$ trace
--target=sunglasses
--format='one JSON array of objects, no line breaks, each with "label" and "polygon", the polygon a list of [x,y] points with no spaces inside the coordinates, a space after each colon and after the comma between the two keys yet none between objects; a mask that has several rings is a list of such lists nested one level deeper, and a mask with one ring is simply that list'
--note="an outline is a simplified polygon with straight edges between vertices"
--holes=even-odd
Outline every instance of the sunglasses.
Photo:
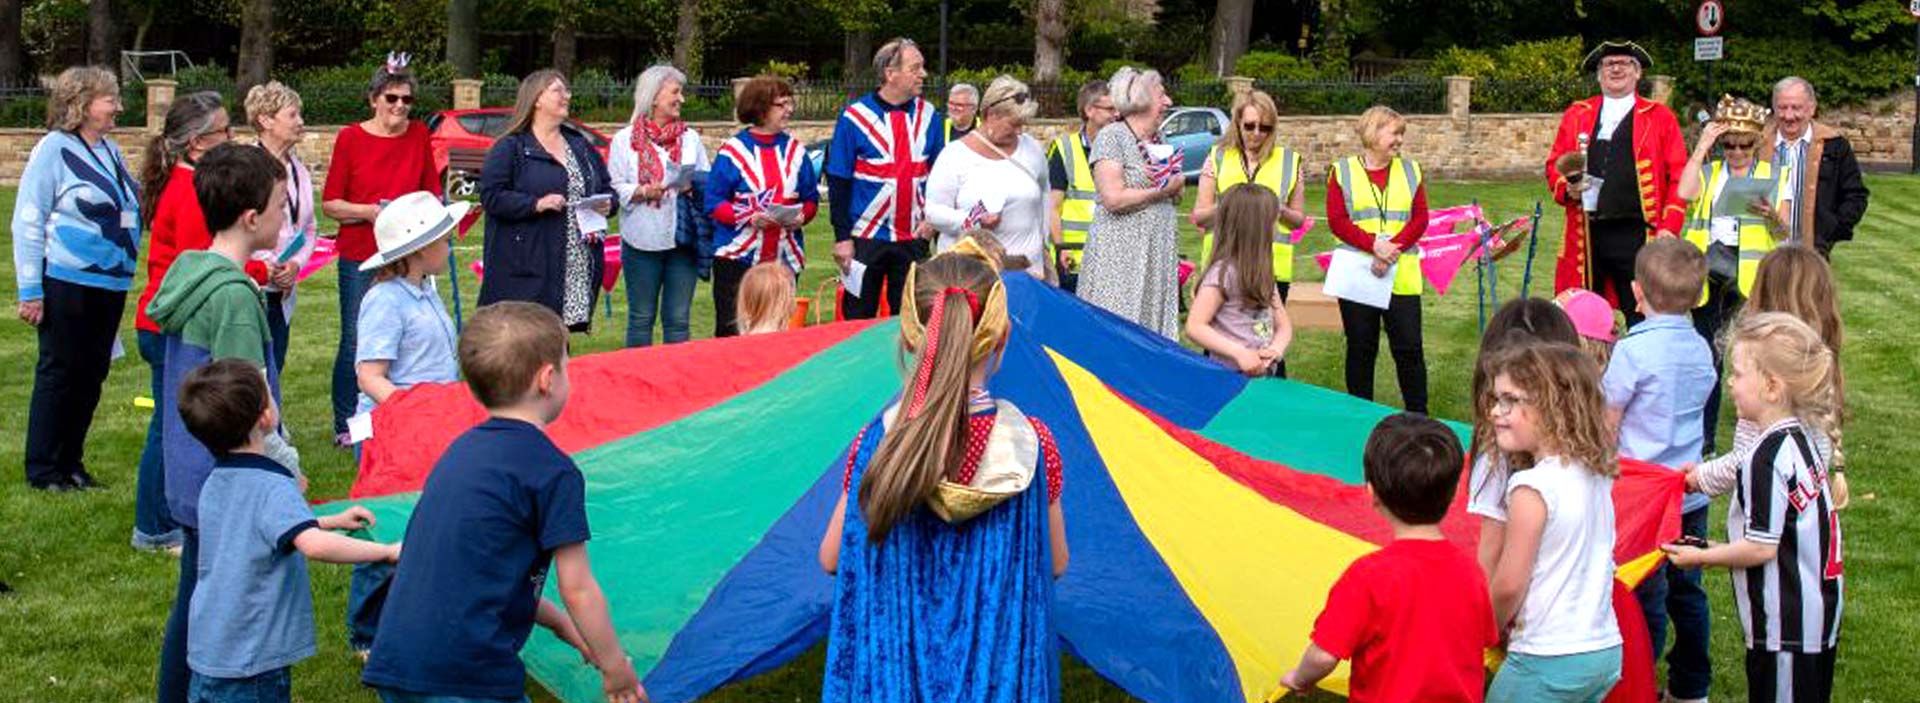
[{"label": "sunglasses", "polygon": [[1755,142],[1742,142],[1738,143],[1728,142],[1722,145],[1724,149],[1729,151],[1738,150],[1744,151],[1753,149],[1757,146]]},{"label": "sunglasses", "polygon": [[416,100],[415,96],[388,93],[381,96],[384,102],[389,105],[402,104],[409,106],[414,105]]},{"label": "sunglasses", "polygon": [[1270,134],[1275,130],[1275,125],[1253,122],[1245,122],[1240,125],[1242,132],[1257,132],[1263,134]]},{"label": "sunglasses", "polygon": [[1014,94],[998,99],[987,104],[987,108],[991,108],[1005,102],[1012,102],[1016,105],[1024,105],[1032,98],[1028,92],[1019,92]]}]

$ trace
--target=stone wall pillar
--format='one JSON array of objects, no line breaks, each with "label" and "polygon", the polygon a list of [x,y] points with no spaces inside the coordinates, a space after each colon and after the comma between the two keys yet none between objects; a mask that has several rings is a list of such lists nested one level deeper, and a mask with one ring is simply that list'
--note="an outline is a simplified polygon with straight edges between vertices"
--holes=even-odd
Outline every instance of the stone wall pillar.
[{"label": "stone wall pillar", "polygon": [[731,80],[731,84],[732,94],[736,101],[737,101],[746,84],[751,80],[751,77],[736,77]]},{"label": "stone wall pillar", "polygon": [[146,91],[146,127],[148,131],[157,133],[163,130],[165,116],[175,98],[177,86],[177,81],[165,79],[153,79],[145,81]]},{"label": "stone wall pillar", "polygon": [[1470,114],[1473,77],[1453,75],[1444,77],[1446,88],[1446,109],[1449,117],[1456,120],[1465,120]]},{"label": "stone wall pillar", "polygon": [[1248,77],[1238,76],[1230,76],[1225,78],[1225,81],[1233,98],[1236,103],[1247,96],[1253,89],[1253,79]]},{"label": "stone wall pillar", "polygon": [[482,105],[482,91],[484,83],[481,79],[463,79],[452,80],[453,96],[453,109],[460,110],[479,109]]},{"label": "stone wall pillar", "polygon": [[1661,104],[1668,104],[1673,91],[1673,77],[1665,75],[1654,75],[1649,77],[1650,87],[1648,99]]}]

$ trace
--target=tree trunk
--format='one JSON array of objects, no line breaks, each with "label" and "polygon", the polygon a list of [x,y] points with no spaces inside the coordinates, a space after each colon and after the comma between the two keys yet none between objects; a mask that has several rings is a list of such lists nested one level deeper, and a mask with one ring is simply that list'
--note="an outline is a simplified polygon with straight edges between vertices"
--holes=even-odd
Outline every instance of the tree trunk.
[{"label": "tree trunk", "polygon": [[120,72],[120,50],[119,35],[115,9],[113,0],[89,0],[89,40],[87,58],[89,63],[106,69],[118,76]]},{"label": "tree trunk", "polygon": [[848,84],[857,83],[871,71],[871,64],[873,59],[872,30],[866,29],[845,31],[845,48],[843,77]]},{"label": "tree trunk", "polygon": [[553,54],[552,67],[571,79],[574,69],[577,56],[577,30],[573,13],[563,10],[556,19],[553,35]]},{"label": "tree trunk", "polygon": [[146,39],[155,22],[158,9],[158,3],[146,3],[146,10],[141,22],[136,29],[131,48],[134,52],[144,51]]},{"label": "tree trunk", "polygon": [[243,97],[251,87],[267,82],[273,68],[273,20],[274,0],[248,0],[242,16],[242,34],[238,52],[236,74],[236,94]]},{"label": "tree trunk", "polygon": [[673,64],[687,75],[691,81],[698,81],[701,67],[703,36],[700,18],[700,0],[680,0],[672,60]]},{"label": "tree trunk", "polygon": [[1210,45],[1208,59],[1208,69],[1217,77],[1225,77],[1233,73],[1237,59],[1246,52],[1251,29],[1253,0],[1217,0],[1215,15],[1210,25]]},{"label": "tree trunk", "polygon": [[1315,62],[1322,70],[1339,69],[1341,75],[1345,75],[1349,65],[1347,39],[1345,31],[1346,0],[1319,0],[1319,35],[1313,43],[1311,55]]},{"label": "tree trunk", "polygon": [[1035,0],[1034,9],[1035,33],[1035,44],[1033,68],[1034,83],[1039,86],[1054,85],[1059,81],[1068,29],[1067,0]]},{"label": "tree trunk", "polygon": [[466,78],[480,78],[479,23],[478,0],[449,0],[447,7],[448,35],[447,40],[447,60],[452,66],[457,77]]},{"label": "tree trunk", "polygon": [[28,76],[24,62],[21,26],[23,15],[23,0],[0,0],[0,85],[13,86],[24,84]]}]

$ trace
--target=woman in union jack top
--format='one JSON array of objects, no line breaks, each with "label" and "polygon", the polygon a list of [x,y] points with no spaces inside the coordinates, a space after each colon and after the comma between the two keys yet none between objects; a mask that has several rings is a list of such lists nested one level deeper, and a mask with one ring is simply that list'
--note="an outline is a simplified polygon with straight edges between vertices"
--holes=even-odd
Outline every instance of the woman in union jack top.
[{"label": "woman in union jack top", "polygon": [[707,183],[705,206],[714,220],[712,241],[706,244],[713,257],[713,297],[716,318],[715,337],[733,336],[738,333],[735,322],[736,297],[746,272],[757,263],[778,261],[798,275],[805,262],[801,228],[815,217],[819,203],[818,178],[801,143],[785,131],[794,109],[794,92],[787,80],[762,75],[747,82],[736,100],[736,119],[748,125],[719,148]]}]

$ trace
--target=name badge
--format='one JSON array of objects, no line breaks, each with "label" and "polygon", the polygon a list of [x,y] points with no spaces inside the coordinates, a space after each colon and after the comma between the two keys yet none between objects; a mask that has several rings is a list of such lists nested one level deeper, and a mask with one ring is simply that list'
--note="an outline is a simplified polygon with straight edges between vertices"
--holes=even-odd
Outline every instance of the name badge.
[{"label": "name badge", "polygon": [[132,231],[136,231],[139,226],[138,216],[136,212],[129,210],[122,210],[120,216],[120,226],[123,230]]}]

